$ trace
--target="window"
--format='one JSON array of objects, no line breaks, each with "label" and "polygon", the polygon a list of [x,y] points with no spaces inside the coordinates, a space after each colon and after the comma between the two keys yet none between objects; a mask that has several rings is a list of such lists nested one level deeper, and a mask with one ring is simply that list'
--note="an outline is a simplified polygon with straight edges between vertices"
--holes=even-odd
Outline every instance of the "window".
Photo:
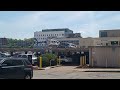
[{"label": "window", "polygon": [[24,60],[27,65],[31,65],[31,64],[28,60]]},{"label": "window", "polygon": [[106,43],[106,46],[108,46],[108,43]]},{"label": "window", "polygon": [[27,56],[26,55],[22,55],[22,58],[27,58]]},{"label": "window", "polygon": [[10,60],[12,61],[12,65],[15,66],[19,65],[23,65],[23,64],[22,60]]},{"label": "window", "polygon": [[64,34],[61,35],[64,36]]},{"label": "window", "polygon": [[101,32],[101,37],[107,37],[107,32]]},{"label": "window", "polygon": [[11,60],[6,60],[1,64],[7,64],[7,66],[12,66],[12,64]]},{"label": "window", "polygon": [[23,57],[20,55],[18,55],[18,58]]},{"label": "window", "polygon": [[118,41],[111,41],[111,45],[118,45]]}]

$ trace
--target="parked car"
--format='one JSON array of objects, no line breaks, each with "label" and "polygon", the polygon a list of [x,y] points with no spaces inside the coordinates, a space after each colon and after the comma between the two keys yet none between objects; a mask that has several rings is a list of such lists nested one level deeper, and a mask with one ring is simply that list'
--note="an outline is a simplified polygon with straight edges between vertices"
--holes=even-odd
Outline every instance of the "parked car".
[{"label": "parked car", "polygon": [[60,58],[61,62],[68,63],[72,62],[72,58],[61,58],[61,60]]},{"label": "parked car", "polygon": [[19,57],[17,58],[24,58],[28,59],[28,56],[31,55],[32,55],[32,65],[36,65],[37,63],[37,57],[35,55],[29,54],[21,54],[17,56]]},{"label": "parked car", "polygon": [[6,58],[2,60],[0,60],[0,78],[3,79],[31,79],[33,76],[33,68],[31,64],[28,60],[21,58]]},{"label": "parked car", "polygon": [[0,53],[0,58],[3,57],[1,58],[6,58],[7,57],[4,53]]}]

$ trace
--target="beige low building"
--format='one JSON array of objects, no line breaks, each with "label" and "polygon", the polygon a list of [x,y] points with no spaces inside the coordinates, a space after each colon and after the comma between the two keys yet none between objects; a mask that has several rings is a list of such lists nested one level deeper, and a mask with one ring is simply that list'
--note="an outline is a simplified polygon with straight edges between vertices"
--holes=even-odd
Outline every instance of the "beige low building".
[{"label": "beige low building", "polygon": [[107,67],[105,68],[109,67],[113,67],[117,68],[120,67],[120,46],[95,46],[93,47],[89,47],[89,65],[93,67]]}]

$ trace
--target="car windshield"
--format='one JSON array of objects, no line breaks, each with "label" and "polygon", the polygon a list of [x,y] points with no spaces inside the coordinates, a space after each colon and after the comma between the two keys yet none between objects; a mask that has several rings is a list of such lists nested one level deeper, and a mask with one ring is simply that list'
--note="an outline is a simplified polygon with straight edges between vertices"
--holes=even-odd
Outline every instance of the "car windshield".
[{"label": "car windshield", "polygon": [[0,59],[0,65],[2,63],[3,59]]}]

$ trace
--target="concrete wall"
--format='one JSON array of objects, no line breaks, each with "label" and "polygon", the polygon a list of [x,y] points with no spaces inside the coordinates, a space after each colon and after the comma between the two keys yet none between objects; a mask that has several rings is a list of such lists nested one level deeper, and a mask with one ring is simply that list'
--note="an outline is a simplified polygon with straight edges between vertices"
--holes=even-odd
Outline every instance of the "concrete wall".
[{"label": "concrete wall", "polygon": [[95,67],[120,67],[120,47],[118,46],[113,46],[115,47],[109,46],[110,47],[103,46],[99,46],[97,47],[90,47],[89,50],[89,65]]}]

